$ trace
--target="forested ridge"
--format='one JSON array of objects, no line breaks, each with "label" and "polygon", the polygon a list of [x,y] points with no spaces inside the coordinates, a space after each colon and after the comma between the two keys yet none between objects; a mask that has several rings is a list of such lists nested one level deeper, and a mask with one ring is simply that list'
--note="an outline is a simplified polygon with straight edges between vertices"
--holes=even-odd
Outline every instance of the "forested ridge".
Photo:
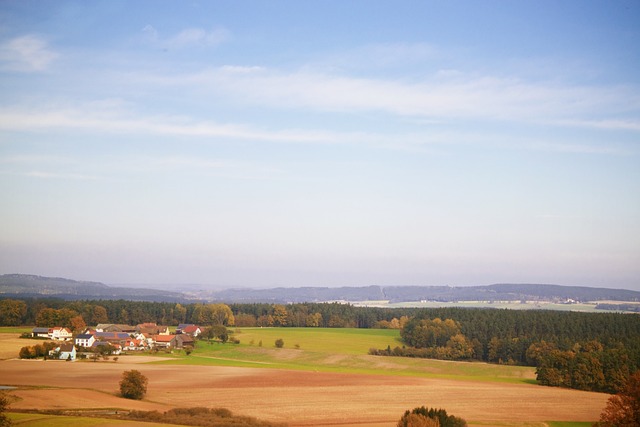
[{"label": "forested ridge", "polygon": [[[370,354],[462,360],[476,360],[495,363],[537,366],[538,380],[541,384],[610,392],[615,392],[629,375],[640,368],[640,316],[634,314],[565,312],[538,310],[525,311],[497,309],[443,308],[420,309],[414,308],[373,308],[334,303],[264,304],[190,304],[111,300],[73,301],[32,298],[22,300],[0,299],[0,325],[65,326],[77,331],[88,325],[107,323],[136,324],[150,322],[166,325],[193,323],[205,326],[224,322],[225,326],[393,328],[400,329],[404,345],[385,349],[372,349]],[[218,306],[224,306],[230,314],[220,321]]]}]

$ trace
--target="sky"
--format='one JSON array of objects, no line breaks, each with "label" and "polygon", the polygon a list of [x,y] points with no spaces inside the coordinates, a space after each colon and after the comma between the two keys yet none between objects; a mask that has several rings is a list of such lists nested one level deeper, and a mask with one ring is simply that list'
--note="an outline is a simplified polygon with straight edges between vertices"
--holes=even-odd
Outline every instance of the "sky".
[{"label": "sky", "polygon": [[640,290],[640,1],[321,1],[4,1],[0,2],[0,274],[23,273],[117,284],[171,285],[196,284],[214,288],[298,286],[435,285],[465,286],[498,283],[547,283]]}]

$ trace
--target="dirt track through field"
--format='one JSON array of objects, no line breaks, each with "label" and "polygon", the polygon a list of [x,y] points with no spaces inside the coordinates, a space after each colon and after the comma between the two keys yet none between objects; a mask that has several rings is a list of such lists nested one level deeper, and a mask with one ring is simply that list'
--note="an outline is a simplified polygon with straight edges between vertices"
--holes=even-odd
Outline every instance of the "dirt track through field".
[{"label": "dirt track through field", "polygon": [[[140,363],[150,360],[136,357],[121,357],[118,362],[77,362],[12,360],[0,361],[0,381],[3,385],[55,387],[50,389],[21,389],[10,392],[20,399],[10,406],[17,409],[46,409],[111,408],[150,410],[165,410],[175,407],[207,406],[228,408],[235,413],[302,426],[337,425],[393,426],[405,410],[424,405],[445,408],[450,413],[476,422],[595,421],[606,403],[608,395],[538,386],[377,375],[360,375],[267,369],[197,366],[155,365]],[[122,371],[136,368],[149,378],[148,392],[144,401],[139,402],[116,397]]]}]

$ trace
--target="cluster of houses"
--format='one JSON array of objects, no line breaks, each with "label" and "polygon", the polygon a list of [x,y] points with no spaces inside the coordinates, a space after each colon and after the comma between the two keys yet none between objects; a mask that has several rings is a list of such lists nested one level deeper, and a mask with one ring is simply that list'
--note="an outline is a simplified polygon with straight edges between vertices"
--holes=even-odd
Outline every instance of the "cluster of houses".
[{"label": "cluster of houses", "polygon": [[89,328],[84,332],[74,337],[71,331],[67,328],[58,327],[50,328],[33,328],[32,333],[33,337],[46,338],[62,342],[59,347],[51,351],[51,355],[61,359],[76,360],[76,352],[83,351],[99,352],[101,346],[109,346],[110,353],[117,355],[124,351],[141,351],[153,349],[176,349],[193,348],[195,344],[195,338],[202,332],[199,326],[192,324],[180,324],[176,329],[175,333],[171,333],[167,326],[161,326],[154,323],[143,323],[135,326],[118,324],[99,324],[94,328]]}]

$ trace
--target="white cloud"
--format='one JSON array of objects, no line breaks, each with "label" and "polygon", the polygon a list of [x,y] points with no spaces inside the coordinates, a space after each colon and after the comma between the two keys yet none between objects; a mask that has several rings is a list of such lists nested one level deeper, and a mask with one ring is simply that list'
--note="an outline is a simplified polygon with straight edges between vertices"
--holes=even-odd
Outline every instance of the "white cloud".
[{"label": "white cloud", "polygon": [[200,28],[189,28],[182,31],[176,35],[170,38],[167,42],[168,47],[179,48],[193,45],[216,46],[226,41],[230,36],[229,32],[225,29],[219,28],[208,31]]},{"label": "white cloud", "polygon": [[187,28],[172,36],[165,38],[162,37],[157,29],[151,25],[146,25],[142,30],[142,35],[145,42],[165,48],[174,49],[180,49],[195,46],[206,46],[213,47],[221,44],[229,40],[231,36],[229,31],[223,28],[214,28],[210,30],[206,30],[201,28]]},{"label": "white cloud", "polygon": [[50,50],[46,40],[36,35],[26,35],[17,37],[0,44],[0,67],[6,70],[26,72],[34,72],[46,70],[49,66],[58,56],[58,54]]},{"label": "white cloud", "polygon": [[640,111],[640,91],[634,86],[587,86],[525,81],[520,79],[489,76],[469,76],[459,73],[436,73],[416,81],[353,77],[344,75],[303,70],[287,72],[259,67],[237,67],[225,66],[189,75],[157,78],[156,83],[176,86],[189,85],[211,93],[222,93],[235,100],[277,109],[300,109],[352,113],[367,111],[387,113],[396,116],[448,121],[461,119],[514,121],[587,127],[614,127],[635,130],[634,122],[622,121],[615,118]]},{"label": "white cloud", "polygon": [[32,110],[0,109],[0,129],[8,131],[83,130],[95,132],[118,133],[134,133],[215,138],[248,139],[260,141],[295,142],[330,142],[336,138],[336,134],[330,132],[289,129],[273,131],[253,128],[247,125],[235,124],[222,124],[211,121],[199,121],[183,117],[169,116],[135,117],[131,112],[99,111],[76,109],[58,109],[36,109]]}]

